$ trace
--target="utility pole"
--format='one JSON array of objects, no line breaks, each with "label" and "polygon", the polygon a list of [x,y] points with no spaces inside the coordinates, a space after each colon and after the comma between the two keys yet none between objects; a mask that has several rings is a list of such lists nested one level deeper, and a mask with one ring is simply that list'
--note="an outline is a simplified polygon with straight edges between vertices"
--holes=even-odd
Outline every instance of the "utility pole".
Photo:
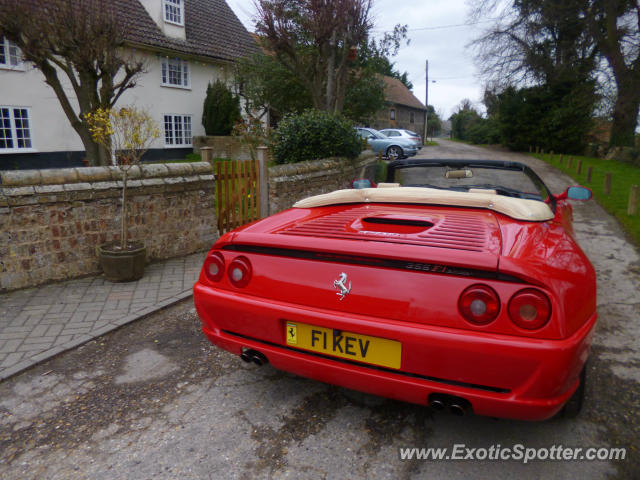
[{"label": "utility pole", "polygon": [[429,63],[427,59],[426,62],[426,90],[425,105],[427,109],[425,112],[425,121],[424,140],[424,144],[428,143],[427,142],[428,124],[428,107],[429,103],[428,102],[429,80]]}]

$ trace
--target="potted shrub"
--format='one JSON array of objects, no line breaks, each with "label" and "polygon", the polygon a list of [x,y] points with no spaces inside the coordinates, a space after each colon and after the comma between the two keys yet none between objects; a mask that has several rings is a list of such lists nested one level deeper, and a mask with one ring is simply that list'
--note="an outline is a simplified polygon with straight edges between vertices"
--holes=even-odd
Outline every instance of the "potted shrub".
[{"label": "potted shrub", "polygon": [[120,169],[122,176],[122,195],[121,232],[119,240],[98,246],[98,255],[100,264],[107,279],[116,282],[136,281],[143,276],[146,259],[146,248],[141,241],[130,241],[128,231],[127,182],[129,170],[138,163],[143,155],[148,149],[152,141],[160,136],[160,131],[155,122],[147,112],[141,111],[133,107],[125,107],[117,110],[99,108],[92,113],[85,115],[92,137],[107,149],[116,166]]}]

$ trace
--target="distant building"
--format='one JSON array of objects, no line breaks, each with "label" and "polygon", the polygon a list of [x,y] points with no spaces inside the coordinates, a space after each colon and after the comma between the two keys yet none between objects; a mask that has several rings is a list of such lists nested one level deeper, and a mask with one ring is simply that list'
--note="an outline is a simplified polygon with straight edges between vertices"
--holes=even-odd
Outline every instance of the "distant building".
[{"label": "distant building", "polygon": [[611,120],[604,118],[597,118],[593,120],[593,125],[588,135],[587,139],[589,143],[593,143],[608,144],[610,140],[610,136],[612,124]]},{"label": "distant building", "polygon": [[398,128],[410,130],[424,137],[426,107],[422,103],[400,80],[387,76],[383,77],[385,92],[386,107],[378,112],[369,126],[378,130],[388,128]]},{"label": "distant building", "polygon": [[[233,79],[233,64],[238,58],[259,49],[253,39],[224,0],[119,0],[128,27],[127,47],[136,57],[144,59],[147,70],[139,79],[135,88],[127,90],[116,105],[134,105],[148,111],[161,129],[162,135],[153,145],[145,158],[159,159],[182,158],[192,151],[192,137],[205,134],[201,121],[204,101],[208,84],[218,79],[229,82]],[[19,50],[5,38],[0,37],[0,169],[56,167],[81,164],[84,154],[84,147],[78,135],[72,127],[51,87],[45,84],[43,74],[31,65],[22,61]]]}]

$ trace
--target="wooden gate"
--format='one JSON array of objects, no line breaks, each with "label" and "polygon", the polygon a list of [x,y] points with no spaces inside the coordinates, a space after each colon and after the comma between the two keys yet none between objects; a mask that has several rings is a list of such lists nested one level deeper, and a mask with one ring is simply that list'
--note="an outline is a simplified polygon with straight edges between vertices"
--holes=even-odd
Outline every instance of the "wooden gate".
[{"label": "wooden gate", "polygon": [[233,229],[251,222],[260,218],[260,195],[259,164],[257,160],[243,161],[232,160],[228,161],[217,161],[216,166],[216,186],[218,221],[218,227],[220,235]]}]

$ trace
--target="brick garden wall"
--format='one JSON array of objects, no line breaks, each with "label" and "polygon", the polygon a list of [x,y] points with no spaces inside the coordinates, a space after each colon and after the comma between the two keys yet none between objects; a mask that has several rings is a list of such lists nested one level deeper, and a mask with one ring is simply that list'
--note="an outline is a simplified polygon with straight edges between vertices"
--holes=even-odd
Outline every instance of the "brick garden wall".
[{"label": "brick garden wall", "polygon": [[355,161],[342,158],[301,162],[293,164],[286,164],[269,167],[269,213],[273,214],[291,207],[296,201],[311,196],[326,193],[340,189],[348,188],[352,180],[358,178],[368,178],[374,181],[376,156],[369,150],[364,152]]},{"label": "brick garden wall", "polygon": [[[67,168],[69,169],[0,171],[0,292],[100,272],[95,249],[100,244],[119,239],[121,183],[121,172],[113,167]],[[211,164],[203,163],[150,164],[132,167],[128,184],[130,239],[145,241],[149,261],[170,258],[208,249],[217,237],[217,222],[215,204],[215,186]]]}]

